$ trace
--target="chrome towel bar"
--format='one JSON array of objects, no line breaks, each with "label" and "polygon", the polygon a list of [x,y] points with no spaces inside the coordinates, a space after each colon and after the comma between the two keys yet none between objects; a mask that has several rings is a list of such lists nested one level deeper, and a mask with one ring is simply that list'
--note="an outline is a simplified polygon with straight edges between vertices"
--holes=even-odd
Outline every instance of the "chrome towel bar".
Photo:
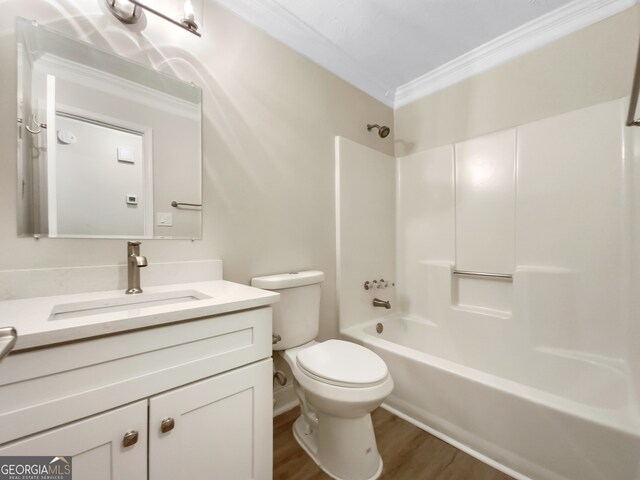
[{"label": "chrome towel bar", "polygon": [[174,201],[172,201],[171,204],[172,207],[178,208],[182,206],[197,207],[202,207],[202,204],[186,203]]},{"label": "chrome towel bar", "polygon": [[455,275],[470,276],[483,277],[503,279],[511,279],[514,277],[510,274],[489,273],[481,272],[466,271],[458,270],[454,270],[451,272]]}]

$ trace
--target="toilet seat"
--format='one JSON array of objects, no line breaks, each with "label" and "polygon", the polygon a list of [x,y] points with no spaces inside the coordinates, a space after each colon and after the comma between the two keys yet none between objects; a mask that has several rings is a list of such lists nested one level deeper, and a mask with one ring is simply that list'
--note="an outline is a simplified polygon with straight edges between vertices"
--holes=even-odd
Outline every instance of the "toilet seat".
[{"label": "toilet seat", "polygon": [[[381,382],[365,384],[352,384],[343,381],[341,385],[308,371],[301,366],[297,357],[307,350],[323,344],[316,341],[312,341],[306,344],[279,352],[291,369],[297,386],[299,387],[303,397],[311,404],[316,411],[330,412],[333,416],[343,418],[356,418],[368,414],[375,408],[393,391],[394,383],[391,374],[384,368],[387,373]],[[349,342],[339,341],[349,345],[360,346]],[[375,353],[371,352],[377,358],[384,363]]]},{"label": "toilet seat", "polygon": [[331,385],[352,388],[364,388],[379,385],[385,381],[389,375],[387,367],[384,361],[372,351],[358,344],[339,340],[328,340],[304,349],[297,354],[296,363],[301,372],[317,381]]}]

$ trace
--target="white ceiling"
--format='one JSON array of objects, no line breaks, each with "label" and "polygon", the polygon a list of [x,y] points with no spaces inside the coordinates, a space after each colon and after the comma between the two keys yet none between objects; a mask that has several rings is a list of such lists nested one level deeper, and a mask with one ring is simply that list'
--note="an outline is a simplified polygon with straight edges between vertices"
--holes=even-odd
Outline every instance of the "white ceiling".
[{"label": "white ceiling", "polygon": [[563,24],[597,11],[597,18],[590,23],[628,7],[637,0],[216,0],[226,7],[281,41],[385,103],[393,106],[396,90],[444,66],[479,47],[515,32],[531,36],[533,26],[539,31],[545,30],[562,20]]}]

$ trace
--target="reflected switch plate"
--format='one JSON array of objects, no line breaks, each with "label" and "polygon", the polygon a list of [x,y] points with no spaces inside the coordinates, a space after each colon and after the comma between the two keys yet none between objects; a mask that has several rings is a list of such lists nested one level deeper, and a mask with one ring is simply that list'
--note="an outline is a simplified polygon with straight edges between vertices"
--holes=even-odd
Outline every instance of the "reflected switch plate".
[{"label": "reflected switch plate", "polygon": [[119,162],[130,163],[132,164],[135,163],[134,158],[134,154],[133,149],[126,147],[117,147],[117,159]]},{"label": "reflected switch plate", "polygon": [[172,213],[166,212],[158,212],[157,215],[157,226],[172,226]]}]

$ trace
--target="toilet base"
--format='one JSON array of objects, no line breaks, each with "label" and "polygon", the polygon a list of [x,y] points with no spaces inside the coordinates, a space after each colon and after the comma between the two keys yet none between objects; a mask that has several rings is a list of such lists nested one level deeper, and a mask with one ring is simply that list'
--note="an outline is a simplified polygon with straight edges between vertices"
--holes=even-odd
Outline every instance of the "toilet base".
[{"label": "toilet base", "polygon": [[375,480],[382,474],[383,463],[378,451],[370,415],[356,418],[342,418],[318,413],[318,426],[311,426],[302,415],[294,422],[293,429],[294,438],[305,451],[323,471],[336,480]]}]

